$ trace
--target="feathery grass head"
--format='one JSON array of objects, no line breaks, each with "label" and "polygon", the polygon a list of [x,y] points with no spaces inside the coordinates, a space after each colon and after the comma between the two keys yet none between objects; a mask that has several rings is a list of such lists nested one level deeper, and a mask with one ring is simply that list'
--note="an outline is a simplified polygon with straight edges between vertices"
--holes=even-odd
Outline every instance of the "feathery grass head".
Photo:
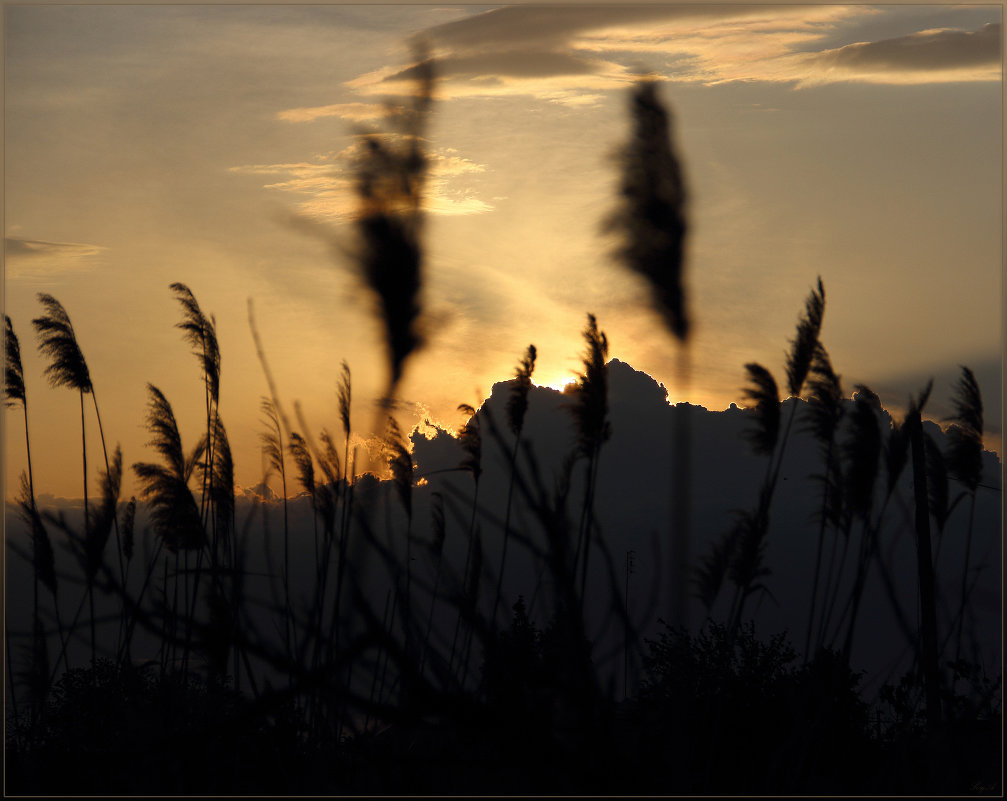
[{"label": "feathery grass head", "polygon": [[339,481],[342,474],[340,463],[340,458],[336,449],[331,435],[326,429],[322,429],[320,436],[324,449],[320,461],[321,467],[326,476],[328,482],[334,485]]},{"label": "feathery grass head", "polygon": [[375,299],[384,328],[390,369],[390,398],[401,378],[407,358],[423,344],[419,295],[422,283],[422,201],[428,161],[422,149],[427,117],[432,98],[433,74],[432,62],[425,58],[415,68],[418,85],[412,104],[400,118],[404,128],[399,137],[387,138],[372,134],[363,136],[355,188],[359,203],[356,225],[359,240],[357,258],[364,281]]},{"label": "feathery grass head", "polygon": [[840,377],[834,373],[828,353],[819,342],[810,368],[808,417],[806,428],[819,442],[826,445],[832,441],[844,413],[843,396]]},{"label": "feathery grass head", "polygon": [[412,503],[411,492],[413,480],[413,464],[412,455],[407,448],[399,427],[394,418],[389,415],[387,423],[386,433],[382,441],[385,457],[398,493],[409,517],[412,512]]},{"label": "feathery grass head", "polygon": [[806,299],[804,312],[799,320],[795,337],[791,342],[791,349],[786,358],[786,370],[790,395],[799,398],[805,380],[811,367],[819,346],[819,336],[825,307],[825,295],[822,281],[819,276],[816,287]]},{"label": "feathery grass head", "polygon": [[681,167],[671,143],[670,115],[659,98],[654,81],[640,80],[634,89],[631,102],[633,125],[632,138],[619,155],[622,169],[620,207],[604,224],[605,230],[619,232],[623,241],[614,255],[629,269],[646,279],[651,289],[652,302],[674,336],[683,341],[687,339],[690,326],[683,280],[684,264],[684,242],[687,231],[685,211],[686,195]]},{"label": "feathery grass head", "polygon": [[148,384],[148,392],[150,396],[146,422],[152,438],[147,444],[153,447],[164,459],[173,473],[181,478],[187,466],[178,429],[171,405],[160,390],[152,384]]},{"label": "feathery grass head", "polygon": [[14,406],[18,402],[25,403],[26,398],[19,342],[15,334],[10,317],[5,314],[5,404],[9,407]]},{"label": "feathery grass head", "polygon": [[170,285],[170,289],[174,292],[183,309],[183,320],[175,325],[182,330],[185,338],[193,348],[193,353],[200,361],[211,398],[216,404],[219,394],[220,356],[214,321],[205,317],[190,289],[184,284],[176,282]]},{"label": "feathery grass head", "polygon": [[18,512],[31,531],[33,569],[35,577],[55,596],[57,591],[54,552],[46,529],[32,497],[26,473],[22,472],[20,478],[20,490],[17,498]]},{"label": "feathery grass head", "polygon": [[881,434],[878,416],[880,403],[877,395],[864,385],[857,385],[854,406],[851,417],[851,427],[843,448],[847,463],[847,498],[851,513],[866,520],[871,511],[881,448]]},{"label": "feathery grass head", "polygon": [[482,473],[481,465],[482,443],[479,421],[474,407],[468,404],[460,404],[457,409],[467,416],[465,424],[458,430],[458,437],[465,456],[459,467],[472,473],[474,479],[477,483]]},{"label": "feathery grass head", "polygon": [[298,479],[303,489],[313,497],[315,496],[314,466],[311,454],[303,437],[298,432],[291,432],[288,444],[288,448],[298,471]]},{"label": "feathery grass head", "polygon": [[39,292],[38,297],[46,312],[43,316],[33,319],[41,353],[49,358],[50,362],[45,371],[51,386],[65,386],[86,393],[90,393],[92,385],[87,365],[76,339],[70,319],[62,305],[51,295]]},{"label": "feathery grass head", "polygon": [[234,481],[234,464],[226,430],[219,415],[215,411],[213,434],[213,462],[211,469],[209,488],[215,511],[217,533],[226,541],[231,532],[235,505]]},{"label": "feathery grass head", "polygon": [[578,374],[574,390],[574,401],[565,407],[574,418],[579,456],[591,457],[611,435],[611,427],[608,418],[608,400],[606,360],[608,355],[608,342],[605,334],[598,329],[595,316],[588,313],[588,325],[582,333],[588,347],[582,359],[584,371]]},{"label": "feathery grass head", "polygon": [[341,364],[341,369],[340,380],[338,390],[338,404],[340,419],[343,427],[345,438],[349,439],[351,431],[351,419],[350,415],[352,394],[351,375],[350,368],[344,359]]},{"label": "feathery grass head", "polygon": [[117,445],[107,471],[102,471],[100,480],[101,492],[101,502],[87,511],[90,519],[84,544],[84,552],[86,574],[90,580],[96,575],[102,563],[104,551],[116,518],[116,509],[120,493],[122,473],[122,459],[121,448]]},{"label": "feathery grass head", "polygon": [[528,406],[528,397],[531,387],[531,379],[537,355],[536,347],[532,344],[528,346],[527,350],[518,366],[515,375],[516,382],[511,389],[506,406],[506,413],[509,427],[516,435],[522,430],[525,416]]},{"label": "feathery grass head", "polygon": [[956,386],[952,401],[955,413],[951,419],[954,423],[947,431],[949,442],[947,452],[948,473],[972,492],[976,491],[982,475],[983,446],[982,442],[984,426],[983,415],[983,403],[978,383],[973,373],[968,367],[961,366],[962,374]]},{"label": "feathery grass head", "polygon": [[747,363],[745,367],[752,385],[743,389],[743,395],[746,399],[754,401],[754,427],[745,431],[745,436],[751,443],[756,454],[772,454],[777,442],[780,426],[780,400],[775,380],[769,371],[757,363]]},{"label": "feathery grass head", "polygon": [[261,397],[260,408],[264,416],[263,423],[266,430],[259,434],[262,445],[262,451],[267,460],[270,469],[276,471],[281,477],[285,477],[285,463],[283,458],[282,437],[281,428],[278,413],[275,405],[269,398]]},{"label": "feathery grass head", "polygon": [[134,463],[132,467],[141,484],[141,498],[151,504],[151,522],[156,534],[160,537],[169,551],[194,549],[202,546],[204,535],[198,506],[189,488],[188,483],[206,448],[206,436],[202,437],[189,455],[185,456],[172,408],[160,390],[152,384],[147,384],[150,397],[146,424],[153,436],[149,444],[163,456],[166,465],[150,463]]}]

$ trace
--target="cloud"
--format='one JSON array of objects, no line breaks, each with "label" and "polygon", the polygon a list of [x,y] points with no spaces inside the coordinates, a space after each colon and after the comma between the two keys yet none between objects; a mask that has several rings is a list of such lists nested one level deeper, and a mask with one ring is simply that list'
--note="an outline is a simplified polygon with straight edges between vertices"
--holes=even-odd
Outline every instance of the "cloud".
[{"label": "cloud", "polygon": [[94,244],[58,242],[10,237],[5,237],[5,255],[8,277],[15,278],[29,275],[38,276],[85,269],[91,266],[85,261],[101,254],[106,248]]},{"label": "cloud", "polygon": [[793,15],[795,8],[784,6],[735,5],[710,5],[564,6],[542,7],[526,5],[507,6],[431,28],[421,35],[436,47],[458,53],[489,48],[507,50],[526,48],[530,45],[550,47],[571,44],[579,34],[614,28],[636,27],[649,23],[685,22],[701,27],[719,19],[742,19],[750,17]]},{"label": "cloud", "polygon": [[[607,91],[624,88],[642,69],[667,80],[710,85],[738,81],[767,81],[804,86],[832,82],[921,83],[954,80],[997,80],[1000,75],[999,24],[990,24],[975,32],[948,29],[928,30],[892,39],[861,42],[823,51],[819,43],[834,38],[851,24],[881,13],[880,9],[861,6],[763,6],[759,5],[657,6],[575,6],[543,7],[518,5],[495,9],[431,28],[417,36],[428,43],[438,63],[438,96],[442,98],[523,95],[572,106],[596,104]],[[408,95],[412,90],[415,64],[374,70],[347,83],[348,87],[364,95],[383,93]]]},{"label": "cloud", "polygon": [[[860,42],[806,56],[801,60],[814,70],[823,71],[818,80],[841,78],[847,80],[878,81],[907,79],[916,82],[943,80],[1000,80],[1001,74],[1000,23],[989,23],[975,31],[948,29],[925,30],[905,36],[870,42]],[[816,81],[813,74],[808,80]]]},{"label": "cloud", "polygon": [[385,119],[390,116],[396,116],[402,112],[402,108],[391,104],[352,102],[315,107],[306,107],[283,110],[277,113],[277,119],[290,122],[311,122],[323,118],[334,117],[353,122],[367,122]]},{"label": "cloud", "polygon": [[[341,151],[325,156],[314,162],[242,165],[228,168],[234,174],[262,176],[275,176],[279,179],[262,185],[264,189],[275,190],[303,196],[298,205],[298,212],[316,221],[342,222],[353,218],[357,211],[352,163],[358,155],[359,142]],[[483,213],[493,209],[492,205],[478,198],[470,188],[461,184],[458,178],[483,172],[485,166],[459,156],[450,148],[442,148],[428,154],[430,165],[425,208],[431,214],[453,216]]]}]

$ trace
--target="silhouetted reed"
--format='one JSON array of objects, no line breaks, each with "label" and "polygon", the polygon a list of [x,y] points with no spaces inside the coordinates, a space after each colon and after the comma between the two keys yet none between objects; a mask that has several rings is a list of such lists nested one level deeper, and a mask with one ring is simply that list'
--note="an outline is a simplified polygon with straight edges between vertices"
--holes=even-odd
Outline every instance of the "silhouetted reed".
[{"label": "silhouetted reed", "polygon": [[632,136],[619,154],[621,207],[606,221],[605,229],[619,234],[621,239],[615,255],[625,266],[645,279],[650,287],[652,303],[673,335],[682,341],[687,340],[690,326],[684,282],[684,245],[688,226],[685,213],[686,193],[682,169],[671,142],[671,116],[657,95],[657,82],[650,80],[639,80],[635,86],[631,100]]},{"label": "silhouetted reed", "polygon": [[983,435],[984,431],[983,404],[980,389],[973,373],[968,367],[961,366],[962,373],[956,385],[952,401],[954,412],[948,432],[949,442],[946,457],[948,474],[964,486],[969,498],[969,518],[965,557],[962,572],[960,607],[956,619],[958,632],[956,642],[955,660],[960,659],[962,634],[969,593],[968,576],[971,557],[976,491],[982,476]]},{"label": "silhouetted reed", "polygon": [[497,622],[497,610],[500,599],[505,569],[507,552],[510,538],[510,522],[518,454],[520,446],[525,417],[528,407],[528,395],[532,385],[531,380],[537,356],[537,351],[534,345],[529,345],[515,373],[514,384],[511,388],[506,405],[507,424],[514,436],[514,443],[510,459],[510,478],[508,484],[502,547],[497,585],[490,619],[495,630]]},{"label": "silhouetted reed", "polygon": [[[645,645],[643,689],[615,714],[616,660],[621,657],[624,696],[639,630],[629,615],[629,564],[623,588],[596,514],[601,450],[612,434],[608,393],[608,338],[588,314],[580,372],[562,403],[573,422],[575,446],[552,476],[525,433],[537,350],[529,345],[517,366],[499,425],[491,405],[458,407],[466,419],[455,433],[460,465],[418,477],[408,434],[390,413],[408,361],[422,344],[422,205],[427,172],[425,128],[432,95],[432,63],[422,58],[411,70],[419,84],[396,137],[362,136],[357,176],[359,267],[383,328],[390,380],[379,404],[382,464],[390,480],[361,474],[351,446],[351,375],[344,361],[337,379],[336,408],[345,439],[342,448],[324,426],[317,440],[297,403],[297,432],[287,423],[249,304],[250,328],[270,391],[262,400],[264,473],[261,491],[239,532],[232,451],[218,408],[221,362],[216,327],[184,284],[170,285],[184,315],[178,326],[201,367],[207,426],[193,449],[186,452],[171,404],[151,383],[145,421],[158,461],[133,463],[140,491],[123,509],[119,575],[108,565],[107,545],[119,516],[123,458],[118,447],[100,477],[101,498],[88,503],[84,397],[94,391],[69,318],[54,297],[40,295],[47,314],[35,321],[51,384],[76,389],[81,397],[85,497],[82,535],[61,516],[39,515],[29,465],[17,503],[31,538],[31,553],[10,547],[32,563],[34,598],[22,694],[16,694],[7,632],[13,715],[30,733],[7,738],[19,760],[80,751],[82,725],[98,728],[88,746],[128,719],[127,736],[166,717],[183,723],[150,739],[162,750],[123,764],[151,764],[154,776],[178,746],[187,772],[196,756],[208,756],[210,780],[197,790],[235,789],[245,772],[274,774],[260,790],[485,792],[505,788],[565,794],[630,786],[648,792],[857,790],[859,778],[876,779],[897,749],[869,730],[850,656],[870,571],[877,562],[898,622],[918,651],[931,729],[941,721],[935,594],[928,525],[933,516],[940,532],[960,499],[974,502],[982,467],[982,403],[975,377],[965,367],[957,391],[951,449],[942,455],[921,428],[929,386],[889,431],[877,395],[861,385],[851,405],[819,339],[826,295],[820,278],[805,302],[785,363],[790,418],[784,423],[779,386],[768,368],[746,363],[747,439],[767,464],[758,492],[693,571],[696,594],[710,616],[726,585],[734,587],[723,624],[711,620],[695,635],[676,625]],[[652,302],[684,354],[691,326],[684,280],[685,190],[666,111],[651,81],[640,81],[632,95],[633,134],[621,155],[621,207],[606,225],[620,236],[619,260],[648,283]],[[765,643],[756,640],[748,607],[775,590],[767,556],[772,505],[798,406],[822,456],[818,534],[802,669],[787,667],[797,657],[781,635]],[[902,608],[879,546],[884,515],[912,455],[921,621]],[[59,615],[57,566],[45,520],[65,531],[79,560],[90,605],[91,670],[69,670],[66,636]],[[687,439],[673,440],[671,560],[655,573],[652,609],[663,586],[683,594],[689,565]],[[95,588],[122,602],[115,661],[97,659]],[[535,582],[530,604],[519,594],[507,622],[497,621],[511,541]],[[18,341],[6,319],[6,402],[27,407]],[[61,650],[52,669],[38,586],[52,594]],[[943,633],[960,641],[968,600],[972,510],[958,613]],[[504,514],[485,500],[503,475],[492,470],[493,456],[509,468]],[[282,571],[267,528],[283,504]],[[135,664],[131,645],[139,628],[158,657]],[[306,496],[288,504],[287,457]],[[583,495],[571,500],[572,471],[584,461]],[[138,554],[144,554],[139,593],[126,581]],[[297,519],[310,506],[313,550],[306,543]],[[681,433],[695,420],[686,407],[673,410]],[[472,476],[458,486],[429,474],[459,472]],[[263,543],[250,534],[255,511],[262,511]],[[671,621],[685,620],[685,601],[672,600]],[[494,535],[503,538],[498,564],[488,558]],[[852,580],[845,557],[858,530]],[[533,616],[540,595],[547,620],[540,629]],[[279,476],[280,498],[268,498],[271,474]],[[834,533],[828,565],[823,565],[825,536]],[[952,501],[948,475],[965,489]],[[997,707],[989,694],[983,715]]]},{"label": "silhouetted reed", "polygon": [[428,59],[421,59],[416,67],[417,87],[410,106],[395,119],[402,121],[402,131],[397,140],[371,134],[361,137],[361,153],[357,168],[355,190],[359,201],[356,225],[359,238],[357,260],[365,283],[372,294],[384,326],[390,373],[386,399],[392,400],[408,357],[422,345],[420,297],[423,266],[422,234],[423,220],[422,202],[429,161],[422,149],[433,87],[433,63]]},{"label": "silhouetted reed", "polygon": [[585,488],[574,559],[575,567],[581,573],[580,593],[583,597],[586,585],[594,500],[601,446],[611,437],[611,427],[608,415],[608,390],[606,361],[608,356],[608,341],[606,335],[598,329],[595,316],[588,313],[588,323],[582,334],[587,346],[582,358],[583,372],[578,373],[573,393],[573,400],[565,407],[573,418],[578,457],[586,460],[585,473]]}]

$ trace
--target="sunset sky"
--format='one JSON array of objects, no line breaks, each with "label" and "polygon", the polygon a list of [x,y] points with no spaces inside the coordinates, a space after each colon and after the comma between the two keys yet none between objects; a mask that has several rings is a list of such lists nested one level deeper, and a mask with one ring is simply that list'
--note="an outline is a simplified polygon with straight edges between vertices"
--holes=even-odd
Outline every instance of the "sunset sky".
[{"label": "sunset sky", "polygon": [[[42,313],[35,294],[51,292],[66,306],[89,366],[110,448],[121,442],[125,464],[154,458],[144,426],[147,381],[160,387],[174,407],[187,447],[199,437],[204,405],[199,366],[176,327],[181,313],[168,284],[183,281],[217,323],[222,355],[221,407],[243,487],[261,480],[259,399],[267,390],[249,329],[246,304],[250,298],[284,405],[299,400],[314,430],[339,430],[335,388],[342,359],[353,369],[356,422],[368,425],[387,376],[379,328],[349,256],[354,208],[350,154],[357,133],[385,126],[383,101],[402,102],[417,35],[437,57],[423,298],[429,343],[408,363],[399,394],[414,410],[404,420],[459,425],[458,403],[478,404],[496,381],[507,379],[529,342],[540,351],[535,383],[561,386],[577,370],[586,312],[595,313],[615,356],[667,384],[671,397],[720,410],[739,400],[746,362],[760,361],[783,383],[783,357],[805,298],[820,274],[828,295],[822,338],[847,389],[865,381],[894,409],[934,375],[933,415],[945,416],[958,363],[975,369],[987,401],[987,447],[1000,450],[1002,247],[1001,6],[568,5],[551,7],[413,5],[5,5],[4,306],[22,343],[36,493],[80,497],[80,399],[70,390],[48,388],[30,320]],[[628,89],[640,71],[656,75],[670,108],[691,198],[687,282],[694,325],[689,392],[676,385],[676,346],[647,305],[644,288],[615,262],[600,223],[614,208],[618,175],[612,155],[628,135]],[[21,409],[7,412],[7,494],[12,496],[25,463]],[[89,467],[101,457],[91,408]]]}]

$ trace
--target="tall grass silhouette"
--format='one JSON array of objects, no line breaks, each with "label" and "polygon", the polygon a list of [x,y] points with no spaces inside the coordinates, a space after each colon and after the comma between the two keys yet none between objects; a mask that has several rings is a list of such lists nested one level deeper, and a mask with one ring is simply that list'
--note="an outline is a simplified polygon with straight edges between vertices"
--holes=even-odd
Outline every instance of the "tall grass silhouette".
[{"label": "tall grass silhouette", "polygon": [[[770,369],[754,362],[743,365],[746,426],[755,495],[697,562],[691,565],[692,410],[662,407],[672,417],[669,552],[650,566],[656,590],[671,597],[665,617],[629,615],[628,561],[623,585],[612,552],[634,510],[621,508],[613,525],[602,512],[618,508],[617,481],[599,467],[619,437],[608,338],[588,313],[576,382],[560,396],[532,385],[539,349],[529,344],[508,383],[481,406],[460,404],[464,424],[425,443],[451,466],[426,472],[418,462],[422,435],[404,428],[397,403],[407,366],[432,333],[423,326],[424,224],[434,65],[421,51],[409,73],[418,81],[392,135],[362,134],[356,178],[356,265],[380,327],[388,370],[370,436],[351,416],[355,395],[346,361],[335,376],[334,426],[311,420],[295,402],[296,431],[282,405],[248,301],[250,330],[269,390],[259,405],[264,480],[242,499],[220,406],[221,355],[216,326],[186,284],[172,283],[183,341],[199,362],[204,421],[190,441],[164,392],[150,382],[144,418],[153,457],[132,462],[139,495],[123,502],[123,456],[118,446],[98,474],[99,496],[89,498],[84,397],[95,390],[68,314],[53,296],[39,295],[45,314],[33,321],[50,384],[79,392],[85,506],[79,534],[65,517],[38,509],[31,465],[25,378],[13,322],[5,320],[5,401],[23,410],[28,466],[17,501],[31,548],[11,547],[31,568],[32,604],[24,633],[6,627],[10,706],[7,748],[15,790],[64,791],[71,775],[86,792],[144,794],[162,784],[189,794],[552,794],[857,793],[921,788],[912,767],[928,761],[938,789],[961,793],[989,773],[1001,682],[961,657],[976,581],[972,536],[983,465],[983,404],[975,374],[962,367],[945,453],[922,426],[932,383],[913,399],[903,420],[891,423],[876,394],[861,384],[849,400],[821,339],[826,293],[820,276],[803,303],[779,384]],[[644,281],[652,306],[675,342],[682,393],[688,389],[692,311],[685,278],[687,219],[683,165],[671,142],[671,114],[652,81],[640,80],[629,90],[631,135],[620,152],[617,209],[602,224],[617,240],[612,260]],[[814,440],[813,520],[793,534],[808,537],[815,564],[801,565],[803,661],[782,634],[761,641],[754,630],[755,600],[775,600],[768,546],[787,524],[784,461],[799,434]],[[889,726],[861,696],[856,647],[865,618],[885,611],[895,616],[914,654],[911,672],[879,696],[895,711]],[[903,531],[891,509],[902,506],[911,469],[917,613],[904,607],[880,540]],[[969,500],[961,577],[950,600],[939,591],[940,546],[955,507]],[[551,397],[572,447],[546,453],[533,435]],[[71,667],[69,647],[86,600],[90,668]],[[99,650],[97,594],[118,606],[119,630]],[[58,600],[74,580],[85,586],[76,618],[64,628]],[[61,532],[78,563],[69,571],[58,561],[47,525]],[[690,585],[708,617],[700,628],[686,627]],[[25,675],[16,680],[11,643],[28,643]],[[868,590],[877,573],[892,610],[882,610]],[[953,680],[940,673],[954,641]],[[50,660],[51,618],[61,650]],[[269,536],[282,514],[282,542]],[[51,617],[38,588],[52,595]],[[643,668],[631,678],[631,653]]]}]

